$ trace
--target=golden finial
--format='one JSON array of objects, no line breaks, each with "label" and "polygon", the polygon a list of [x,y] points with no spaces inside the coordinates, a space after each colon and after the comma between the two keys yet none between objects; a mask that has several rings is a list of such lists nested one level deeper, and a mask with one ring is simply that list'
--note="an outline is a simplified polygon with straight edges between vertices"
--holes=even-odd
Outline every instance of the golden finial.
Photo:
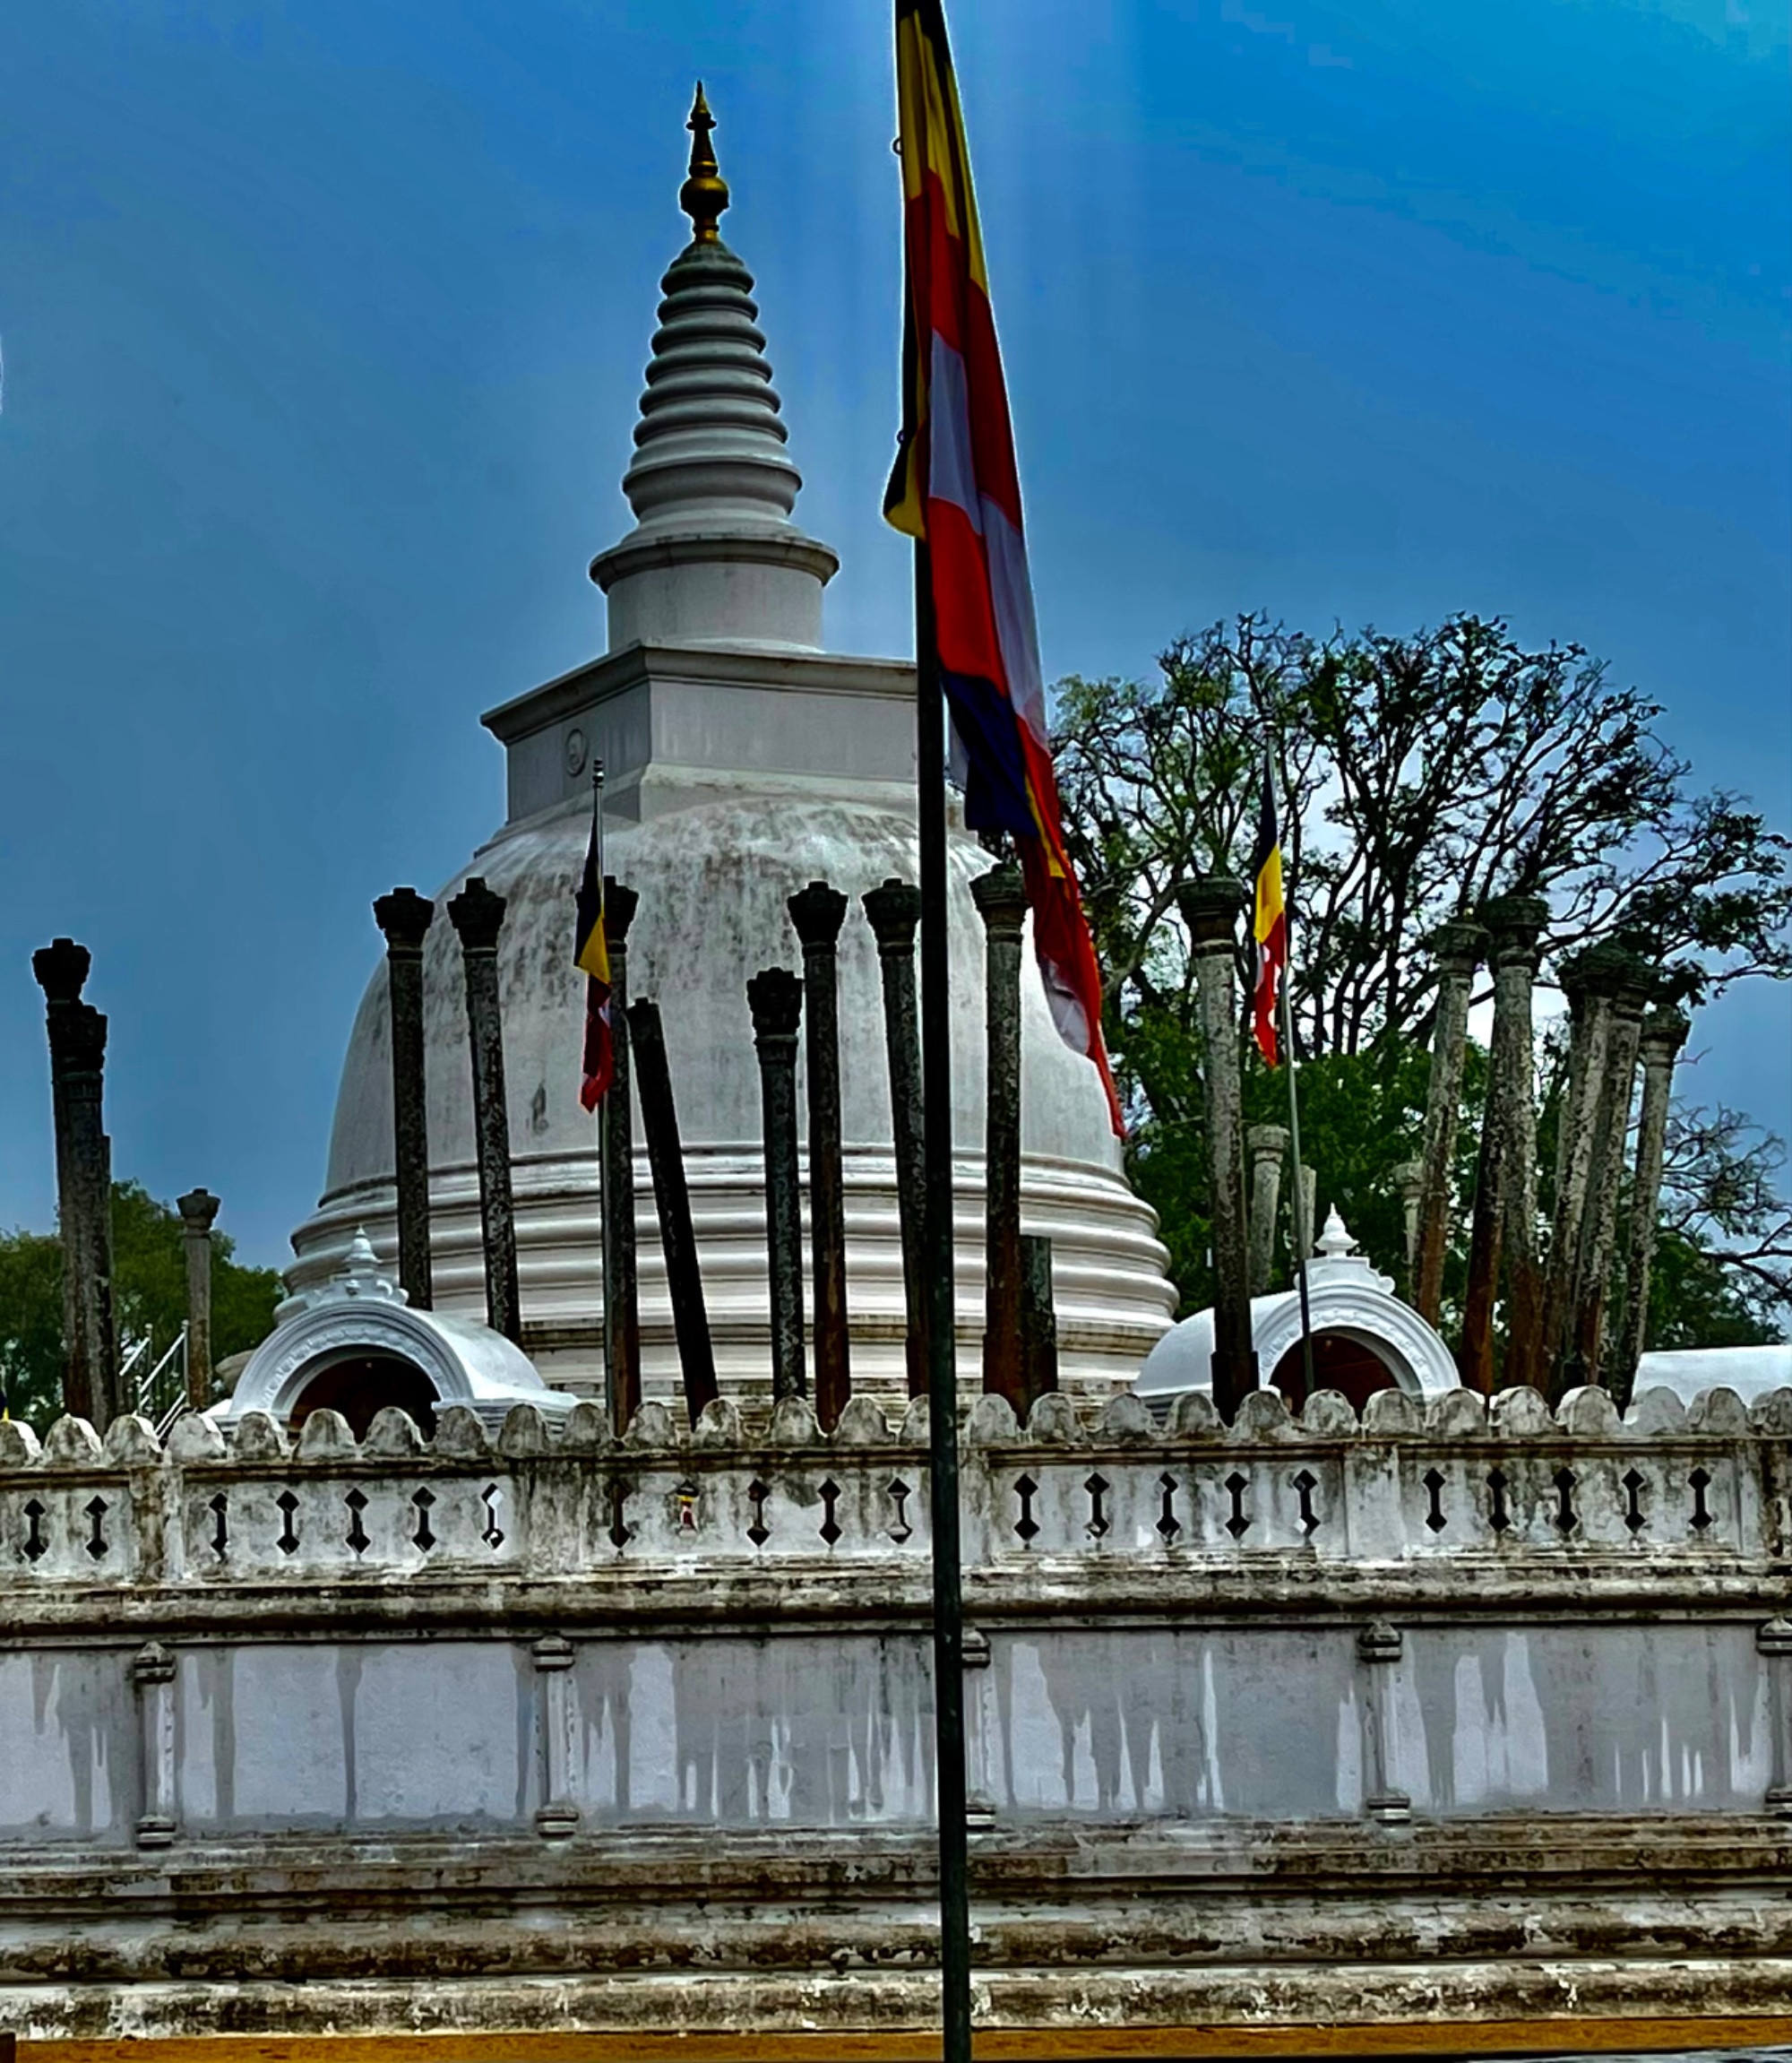
[{"label": "golden finial", "polygon": [[688,176],[680,191],[679,206],[694,220],[694,242],[701,244],[719,242],[717,221],[730,203],[727,184],[721,178],[709,136],[715,126],[699,80],[691,116],[686,125],[694,136]]}]

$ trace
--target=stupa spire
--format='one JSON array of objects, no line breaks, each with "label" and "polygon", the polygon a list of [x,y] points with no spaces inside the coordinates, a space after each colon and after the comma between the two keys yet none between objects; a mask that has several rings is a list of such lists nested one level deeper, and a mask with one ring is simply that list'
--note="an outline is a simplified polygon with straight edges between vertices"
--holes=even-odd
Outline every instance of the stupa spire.
[{"label": "stupa spire", "polygon": [[719,165],[709,137],[716,125],[704,95],[702,80],[697,81],[693,108],[686,125],[693,134],[688,176],[679,194],[679,206],[694,221],[694,242],[700,244],[719,242],[718,220],[729,203],[728,187],[719,175]]},{"label": "stupa spire", "polygon": [[715,125],[700,82],[687,125],[693,135],[690,168],[678,199],[694,226],[692,240],[667,270],[634,436],[635,456],[621,484],[637,519],[633,531],[591,563],[591,576],[608,596],[611,650],[636,642],[819,647],[822,588],[839,565],[831,548],[806,536],[790,519],[802,479],[790,460],[748,269],[718,234],[717,220],[730,199],[709,139]]}]

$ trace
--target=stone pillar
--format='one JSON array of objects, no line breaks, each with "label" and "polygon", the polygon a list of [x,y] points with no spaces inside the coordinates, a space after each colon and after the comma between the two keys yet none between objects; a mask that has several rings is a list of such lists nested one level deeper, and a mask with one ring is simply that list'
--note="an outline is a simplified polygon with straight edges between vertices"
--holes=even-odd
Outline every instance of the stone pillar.
[{"label": "stone pillar", "polygon": [[1024,1380],[1024,1402],[1018,1413],[1022,1420],[1040,1396],[1058,1389],[1057,1349],[1051,1240],[1039,1235],[1021,1235],[1021,1243],[1022,1360]]},{"label": "stone pillar", "polygon": [[1479,923],[1457,919],[1440,927],[1429,941],[1438,969],[1439,987],[1431,1047],[1431,1063],[1421,1149],[1422,1177],[1412,1273],[1413,1307],[1434,1326],[1438,1321],[1450,1230],[1452,1173],[1459,1123],[1468,1019],[1473,977],[1486,945],[1486,935]]},{"label": "stone pillar", "polygon": [[1667,1006],[1651,1009],[1643,1021],[1639,1046],[1643,1081],[1633,1180],[1624,1309],[1608,1383],[1615,1403],[1621,1411],[1630,1402],[1640,1357],[1646,1348],[1649,1296],[1665,1156],[1665,1139],[1674,1065],[1690,1032],[1690,1021],[1679,1009]]},{"label": "stone pillar", "polygon": [[1540,1312],[1536,1244],[1536,1132],[1532,995],[1548,907],[1542,898],[1517,895],[1495,899],[1483,912],[1490,934],[1495,987],[1494,1022],[1473,1217],[1460,1364],[1464,1385],[1486,1395],[1494,1386],[1494,1316],[1503,1271],[1506,1281],[1509,1351],[1504,1374],[1505,1385],[1529,1380]]},{"label": "stone pillar", "polygon": [[[1313,1257],[1318,1228],[1317,1209],[1317,1170],[1304,1164],[1297,1171],[1301,1202],[1301,1224],[1305,1227],[1306,1250],[1305,1255],[1294,1255],[1296,1260],[1309,1260]],[[1290,1228],[1289,1243],[1291,1256],[1298,1242],[1297,1231]]]},{"label": "stone pillar", "polygon": [[186,1397],[189,1410],[202,1411],[212,1403],[211,1292],[212,1229],[220,1200],[201,1187],[177,1198],[182,1222],[187,1289]]},{"label": "stone pillar", "polygon": [[103,1432],[121,1409],[112,1287],[110,1144],[104,1127],[103,1099],[108,1019],[79,997],[91,962],[88,950],[65,938],[34,954],[33,970],[46,994],[56,1135],[65,1289],[65,1407]]},{"label": "stone pillar", "polygon": [[607,876],[604,880],[604,919],[611,990],[610,1012],[613,1074],[601,1119],[605,1342],[609,1389],[607,1406],[613,1430],[621,1437],[642,1402],[629,1023],[627,1018],[627,933],[639,902],[636,891]]},{"label": "stone pillar", "polygon": [[926,1299],[921,1245],[925,1190],[925,1155],[914,942],[921,909],[919,888],[892,877],[861,898],[879,948],[890,1081],[896,1182],[906,1302],[908,1385],[910,1396],[926,1395]]},{"label": "stone pillar", "polygon": [[1559,1396],[1568,1385],[1564,1375],[1581,1238],[1596,1142],[1598,1112],[1606,1070],[1614,997],[1625,977],[1630,955],[1612,945],[1594,945],[1562,962],[1561,978],[1572,1015],[1568,1080],[1559,1115],[1555,1193],[1551,1240],[1531,1379],[1537,1386]]},{"label": "stone pillar", "polygon": [[1362,1708],[1364,1732],[1364,1809],[1367,1817],[1383,1825],[1402,1825],[1411,1820],[1411,1797],[1400,1787],[1399,1679],[1405,1657],[1402,1630],[1379,1619],[1359,1628],[1357,1636],[1357,1654],[1367,1679]]},{"label": "stone pillar", "polygon": [[541,1749],[542,1804],[534,1814],[538,1834],[546,1841],[565,1840],[576,1834],[582,1815],[572,1796],[572,1775],[578,1728],[571,1674],[577,1659],[573,1644],[564,1636],[551,1632],[535,1639],[530,1652],[538,1674],[538,1707]]},{"label": "stone pillar", "polygon": [[635,1076],[650,1169],[687,1411],[693,1426],[719,1391],[662,1024],[657,1003],[646,999],[630,1006],[627,1014]]},{"label": "stone pillar", "polygon": [[1593,1153],[1581,1230],[1569,1351],[1562,1365],[1563,1388],[1602,1382],[1605,1319],[1615,1243],[1617,1214],[1644,1011],[1658,980],[1653,968],[1633,956],[1613,999],[1605,1072],[1596,1116]]},{"label": "stone pillar", "polygon": [[424,945],[434,914],[434,903],[409,887],[399,887],[375,901],[374,914],[387,944],[392,1056],[399,1282],[413,1308],[432,1308],[432,1268],[424,1020]]},{"label": "stone pillar", "polygon": [[831,1431],[850,1396],[849,1334],[846,1280],[846,1242],[836,942],[848,908],[848,897],[818,879],[788,900],[787,907],[804,949],[804,990],[814,1323],[814,1406],[823,1430]]},{"label": "stone pillar", "polygon": [[1253,1296],[1268,1293],[1272,1271],[1282,1168],[1290,1141],[1289,1128],[1273,1123],[1251,1126],[1245,1135],[1251,1171],[1249,1213],[1249,1279]]},{"label": "stone pillar", "polygon": [[1413,1294],[1421,1203],[1424,1186],[1425,1164],[1421,1159],[1398,1163],[1391,1171],[1401,1203],[1403,1229],[1403,1259],[1406,1279],[1406,1291],[1409,1301]]},{"label": "stone pillar", "polygon": [[1021,869],[1004,863],[975,878],[970,888],[986,930],[986,1265],[982,1386],[1024,1411],[1028,1388],[1023,1336],[1023,1290],[1021,1221],[1021,969],[1027,895]]},{"label": "stone pillar", "polygon": [[761,1075],[764,1150],[773,1400],[806,1394],[801,1259],[801,1218],[797,1144],[796,1076],[797,1037],[802,1010],[803,983],[785,969],[762,970],[746,984]]},{"label": "stone pillar", "polygon": [[1210,1211],[1215,1284],[1212,1395],[1217,1411],[1228,1422],[1258,1380],[1252,1327],[1236,1001],[1234,982],[1236,923],[1247,896],[1243,884],[1228,876],[1203,876],[1184,887],[1178,897],[1194,961],[1203,1049],[1202,1068],[1210,1159]]},{"label": "stone pillar", "polygon": [[448,914],[461,941],[468,1012],[488,1325],[513,1342],[521,1342],[521,1319],[496,946],[507,905],[505,898],[490,891],[482,878],[472,876],[448,906]]}]

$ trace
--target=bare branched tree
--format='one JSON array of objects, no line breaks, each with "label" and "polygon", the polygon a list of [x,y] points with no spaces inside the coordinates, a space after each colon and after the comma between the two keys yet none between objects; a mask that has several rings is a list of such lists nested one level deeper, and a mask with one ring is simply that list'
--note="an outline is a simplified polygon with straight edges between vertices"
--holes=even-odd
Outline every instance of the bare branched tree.
[{"label": "bare branched tree", "polygon": [[[1191,1023],[1189,967],[1175,914],[1176,888],[1196,872],[1247,867],[1261,770],[1267,753],[1281,801],[1287,878],[1298,924],[1293,988],[1297,1040],[1307,1055],[1353,1054],[1389,1035],[1422,1038],[1428,1032],[1434,982],[1422,941],[1437,924],[1509,892],[1543,893],[1552,905],[1551,953],[1619,934],[1679,969],[1683,990],[1710,993],[1750,974],[1792,975],[1790,847],[1736,795],[1687,792],[1688,766],[1654,732],[1659,706],[1608,683],[1606,669],[1574,645],[1525,651],[1500,621],[1461,616],[1406,639],[1369,633],[1318,641],[1252,616],[1178,641],[1162,655],[1154,682],[1069,680],[1059,685],[1057,762],[1068,825],[1107,981],[1108,1030],[1117,1053],[1130,1061],[1142,1015]],[[1150,1105],[1148,1055],[1133,1079]]]}]

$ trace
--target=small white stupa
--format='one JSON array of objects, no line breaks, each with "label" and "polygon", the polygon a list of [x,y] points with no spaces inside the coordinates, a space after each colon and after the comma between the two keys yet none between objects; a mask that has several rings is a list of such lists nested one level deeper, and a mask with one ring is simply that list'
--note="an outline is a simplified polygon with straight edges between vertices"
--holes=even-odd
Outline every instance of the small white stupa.
[{"label": "small white stupa", "polygon": [[[798,488],[745,267],[716,231],[728,196],[707,145],[710,119],[699,92],[691,176],[680,196],[694,235],[668,272],[625,490],[638,521],[590,569],[608,604],[608,652],[487,716],[508,759],[508,821],[440,894],[425,965],[435,1304],[447,1313],[484,1314],[461,956],[441,903],[475,873],[509,900],[500,964],[525,1351],[551,1384],[584,1394],[602,1392],[599,1187],[593,1120],[579,1107],[583,985],[572,962],[573,893],[586,848],[593,755],[607,769],[607,870],[641,896],[629,942],[629,991],[662,1006],[719,1380],[737,1399],[764,1394],[771,1369],[759,1083],[744,989],[761,968],[802,965],[785,898],[818,877],[853,898],[839,951],[850,1308],[854,1390],[892,1398],[904,1388],[904,1308],[879,965],[857,897],[889,876],[916,878],[914,667],[907,660],[841,657],[822,650],[822,594],[838,557],[790,520]],[[1103,1395],[1129,1385],[1175,1307],[1152,1214],[1127,1187],[1094,1068],[1062,1044],[1030,966],[1022,1038],[1025,1227],[1053,1240],[1061,1379],[1073,1391]],[[344,1066],[323,1198],[296,1235],[295,1289],[326,1283],[363,1224],[383,1256],[395,1252],[389,1013],[383,966],[365,994]],[[983,1319],[984,938],[968,885],[990,861],[961,830],[950,852],[961,1379],[976,1382]],[[636,1128],[644,1394],[666,1401],[677,1394],[678,1366],[643,1144]]]}]

